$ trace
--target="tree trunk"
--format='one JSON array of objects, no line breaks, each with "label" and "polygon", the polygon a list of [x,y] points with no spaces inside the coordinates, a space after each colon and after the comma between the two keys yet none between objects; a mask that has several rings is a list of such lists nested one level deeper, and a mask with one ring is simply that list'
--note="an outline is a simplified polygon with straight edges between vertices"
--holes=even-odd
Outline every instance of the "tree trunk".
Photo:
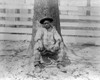
[{"label": "tree trunk", "polygon": [[[34,38],[36,34],[36,30],[38,30],[36,28],[41,26],[39,22],[41,18],[45,17],[46,16],[52,17],[54,19],[53,24],[56,28],[56,29],[62,38],[61,33],[60,24],[59,13],[58,4],[58,0],[34,0],[34,9],[33,24],[32,37],[28,50],[27,55],[29,55],[30,59],[29,63],[30,67],[29,70],[31,72],[33,68],[34,70],[34,66],[33,59],[34,61],[33,55],[34,45],[35,43]],[[71,63],[69,59],[68,58],[67,54],[65,55],[67,59],[65,59],[65,62],[69,65]]]},{"label": "tree trunk", "polygon": [[61,35],[60,23],[59,14],[58,1],[59,0],[34,0],[34,8],[33,12],[34,10],[33,23],[32,37],[28,51],[28,54],[32,56],[33,52],[34,44],[34,39],[36,32],[36,28],[39,27],[40,23],[39,24],[40,19],[46,16],[51,17],[54,19],[53,25],[55,26],[59,34]]}]

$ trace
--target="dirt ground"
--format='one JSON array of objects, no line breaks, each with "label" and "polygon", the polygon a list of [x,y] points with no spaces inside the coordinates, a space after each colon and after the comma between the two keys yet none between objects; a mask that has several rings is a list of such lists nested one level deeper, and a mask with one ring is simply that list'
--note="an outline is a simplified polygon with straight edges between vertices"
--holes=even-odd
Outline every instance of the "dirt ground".
[{"label": "dirt ground", "polygon": [[69,46],[75,53],[68,52],[69,59],[71,60],[71,64],[67,66],[66,67],[66,73],[61,72],[60,70],[55,67],[50,66],[50,67],[45,68],[41,73],[33,73],[33,67],[31,63],[32,62],[30,58],[30,57],[23,55],[26,54],[27,54],[26,51],[29,45],[29,42],[25,41],[16,41],[18,42],[10,41],[0,41],[0,73],[0,80],[100,80],[100,47],[98,46],[90,45],[92,46],[84,45],[80,45],[70,44],[70,46]]}]

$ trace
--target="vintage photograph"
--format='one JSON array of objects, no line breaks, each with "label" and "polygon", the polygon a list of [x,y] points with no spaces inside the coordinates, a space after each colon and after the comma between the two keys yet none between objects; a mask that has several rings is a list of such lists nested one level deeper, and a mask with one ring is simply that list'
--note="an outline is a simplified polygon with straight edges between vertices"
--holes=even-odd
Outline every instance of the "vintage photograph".
[{"label": "vintage photograph", "polygon": [[100,1],[98,0],[0,0],[0,80],[100,80],[100,27]]}]

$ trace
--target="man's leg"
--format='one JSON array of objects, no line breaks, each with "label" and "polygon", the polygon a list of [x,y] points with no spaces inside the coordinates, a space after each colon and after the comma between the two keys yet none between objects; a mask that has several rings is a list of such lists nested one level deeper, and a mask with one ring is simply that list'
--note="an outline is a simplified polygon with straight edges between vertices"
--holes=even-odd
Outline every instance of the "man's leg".
[{"label": "man's leg", "polygon": [[68,58],[67,53],[64,49],[64,47],[63,43],[62,43],[59,50],[58,51],[58,60],[57,58],[58,65],[62,65],[64,68],[67,64],[68,65],[71,63],[69,59]]},{"label": "man's leg", "polygon": [[58,64],[64,65],[63,64],[64,59],[65,55],[64,57],[65,54],[61,48],[57,53],[58,53],[57,58],[57,60]]},{"label": "man's leg", "polygon": [[34,58],[34,66],[38,65],[40,62],[41,55],[39,51],[38,50],[34,50],[34,56],[33,54]]},{"label": "man's leg", "polygon": [[34,72],[38,73],[42,71],[42,70],[45,66],[41,63],[41,57],[42,57],[40,52],[37,50],[35,50],[34,53],[34,68],[35,66]]}]

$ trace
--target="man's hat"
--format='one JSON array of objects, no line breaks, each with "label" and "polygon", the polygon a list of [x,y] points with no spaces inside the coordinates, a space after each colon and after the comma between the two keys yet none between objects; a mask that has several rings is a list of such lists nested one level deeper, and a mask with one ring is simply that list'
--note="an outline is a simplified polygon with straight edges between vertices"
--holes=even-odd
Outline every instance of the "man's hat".
[{"label": "man's hat", "polygon": [[53,22],[53,19],[50,17],[44,17],[46,18],[42,18],[40,21],[41,24],[43,24],[45,20],[52,22]]}]

